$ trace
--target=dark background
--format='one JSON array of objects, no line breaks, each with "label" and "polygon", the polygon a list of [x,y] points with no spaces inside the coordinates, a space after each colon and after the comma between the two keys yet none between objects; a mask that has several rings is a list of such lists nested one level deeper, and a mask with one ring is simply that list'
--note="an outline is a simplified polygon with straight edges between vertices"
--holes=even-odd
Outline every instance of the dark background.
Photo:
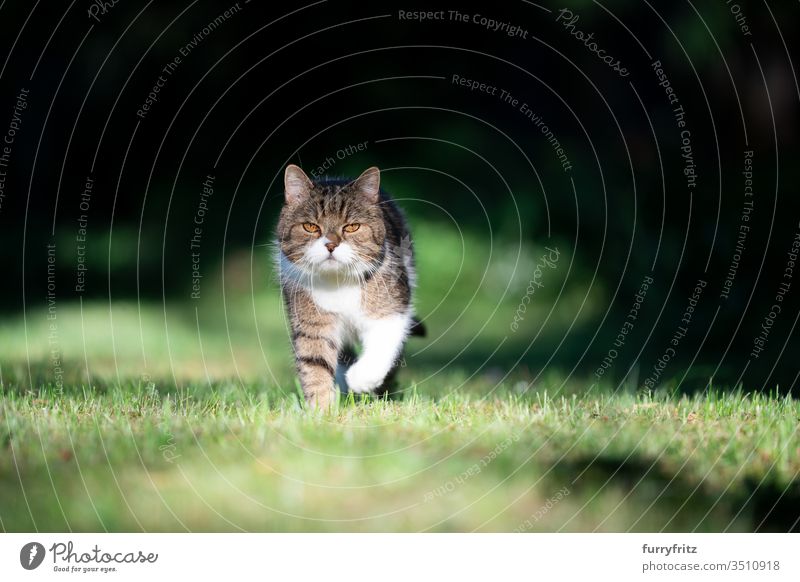
[{"label": "dark background", "polygon": [[[554,20],[562,5],[501,2],[457,9],[517,24],[528,31],[527,38],[510,37],[472,23],[400,21],[397,10],[436,9],[433,4],[320,2],[312,5],[249,2],[200,42],[170,76],[145,120],[136,115],[162,70],[199,31],[231,5],[223,3],[146,3],[121,1],[95,20],[88,17],[89,2],[58,5],[8,1],[0,9],[0,54],[5,62],[0,79],[0,131],[5,132],[20,88],[30,89],[29,104],[14,144],[0,215],[3,275],[0,297],[5,318],[46,303],[46,244],[56,243],[60,300],[182,301],[190,286],[190,238],[203,180],[213,173],[216,189],[203,228],[203,265],[216,265],[233,250],[268,243],[282,200],[282,170],[289,161],[310,171],[346,145],[368,141],[367,150],[337,161],[330,173],[350,177],[372,164],[381,166],[386,190],[422,200],[403,204],[411,217],[453,229],[441,207],[480,241],[557,242],[572,253],[578,282],[605,285],[609,298],[593,325],[573,330],[553,365],[591,373],[609,350],[645,274],[655,277],[635,329],[608,374],[619,380],[642,358],[658,358],[674,332],[698,278],[708,283],[670,370],[684,389],[743,383],[747,390],[792,389],[797,382],[799,280],[793,280],[759,359],[749,355],[776,294],[799,225],[797,113],[797,3],[737,2],[753,35],[744,36],[726,2],[574,2],[565,5],[581,17],[575,28],[594,33],[599,45],[624,63],[631,75],[622,79]],[[573,169],[565,173],[546,138],[520,111],[495,97],[453,85],[453,73],[506,89],[541,115],[567,153]],[[687,192],[678,128],[650,63],[659,59],[685,110],[698,176],[695,190]],[[743,199],[743,151],[753,150],[754,206],[742,256],[728,300],[719,296],[735,250]],[[73,292],[80,197],[87,175],[95,179],[88,218],[86,291]],[[542,354],[527,356],[526,365],[542,365]]]}]

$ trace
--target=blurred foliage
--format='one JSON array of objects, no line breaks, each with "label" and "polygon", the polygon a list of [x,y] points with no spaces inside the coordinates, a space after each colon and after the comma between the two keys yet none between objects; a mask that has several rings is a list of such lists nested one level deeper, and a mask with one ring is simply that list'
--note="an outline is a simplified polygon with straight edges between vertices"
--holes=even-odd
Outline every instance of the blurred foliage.
[{"label": "blurred foliage", "polygon": [[[549,14],[524,2],[482,6],[480,12],[526,27],[529,39],[510,38],[472,24],[399,22],[396,15],[403,3],[358,8],[335,0],[285,16],[289,7],[252,2],[184,56],[144,120],[136,114],[165,64],[223,9],[200,4],[182,14],[179,6],[119,4],[86,34],[88,20],[83,10],[61,12],[41,9],[23,30],[28,4],[9,1],[2,6],[0,53],[10,54],[3,78],[0,112],[10,112],[19,87],[31,88],[31,104],[15,147],[0,219],[0,240],[7,258],[1,296],[7,325],[16,326],[24,303],[29,325],[38,326],[47,279],[45,244],[57,244],[57,296],[62,321],[78,308],[77,300],[127,301],[137,312],[158,314],[160,302],[192,316],[190,239],[194,231],[202,181],[214,173],[215,191],[202,227],[203,317],[230,312],[254,326],[262,309],[280,310],[274,287],[267,287],[271,232],[281,203],[281,173],[290,160],[310,169],[334,158],[330,173],[347,177],[374,163],[384,169],[383,184],[403,204],[415,226],[421,265],[420,311],[432,316],[434,333],[448,329],[447,344],[433,342],[428,353],[441,357],[474,338],[463,356],[479,363],[498,346],[541,247],[557,244],[570,259],[568,281],[565,262],[535,317],[555,313],[529,352],[524,351],[538,327],[508,341],[493,357],[498,364],[551,365],[591,372],[606,353],[645,274],[654,266],[657,281],[630,345],[644,345],[644,353],[626,350],[612,372],[619,381],[663,352],[698,277],[707,277],[710,287],[671,372],[687,369],[700,387],[713,375],[735,383],[778,281],[800,208],[793,186],[798,183],[797,82],[789,59],[796,56],[797,5],[738,2],[754,35],[746,38],[723,3],[570,2],[583,30],[592,31],[609,54],[621,55],[633,75],[623,80],[607,70]],[[752,229],[729,301],[716,299],[731,260],[741,208],[743,149],[756,150],[757,197]],[[689,119],[701,186],[687,196],[674,117],[640,44],[664,65]],[[746,380],[756,388],[796,382],[796,368],[776,363],[784,338],[789,352],[798,348],[791,319],[798,302],[794,292],[787,314],[776,325],[769,357],[751,363]],[[575,170],[565,174],[543,133],[517,109],[495,97],[451,84],[453,73],[507,89],[542,117],[567,153]],[[96,179],[88,216],[86,292],[75,293],[79,199],[87,174]],[[241,285],[252,310],[227,310],[229,286]],[[367,150],[338,159],[337,151],[366,140]],[[4,353],[19,355],[20,346],[11,344]]]}]

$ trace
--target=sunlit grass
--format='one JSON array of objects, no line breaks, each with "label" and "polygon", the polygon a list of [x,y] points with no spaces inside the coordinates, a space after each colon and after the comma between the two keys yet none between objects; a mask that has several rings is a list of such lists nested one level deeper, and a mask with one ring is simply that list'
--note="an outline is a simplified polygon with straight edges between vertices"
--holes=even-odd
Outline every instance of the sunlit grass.
[{"label": "sunlit grass", "polygon": [[753,490],[791,491],[800,470],[799,403],[793,399],[737,393],[680,397],[578,392],[577,385],[557,397],[544,388],[523,392],[501,385],[490,397],[468,390],[442,397],[413,388],[399,401],[344,402],[328,415],[304,411],[296,392],[263,385],[190,385],[180,391],[144,382],[104,388],[71,388],[61,395],[44,388],[29,392],[5,386],[1,426],[7,452],[0,466],[0,516],[6,529],[285,530],[516,530],[555,492],[564,487],[571,493],[533,527],[538,530],[717,529],[747,530],[758,520],[747,500]]}]

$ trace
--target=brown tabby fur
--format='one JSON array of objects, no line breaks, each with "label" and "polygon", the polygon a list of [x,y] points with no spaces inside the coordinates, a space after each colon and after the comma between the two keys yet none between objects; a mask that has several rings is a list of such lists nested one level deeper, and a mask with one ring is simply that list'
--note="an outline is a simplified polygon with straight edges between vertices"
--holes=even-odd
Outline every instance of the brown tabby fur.
[{"label": "brown tabby fur", "polygon": [[[412,245],[404,217],[393,201],[379,187],[379,170],[371,167],[355,180],[325,180],[313,182],[296,166],[288,166],[286,174],[286,202],[281,212],[277,228],[277,240],[281,253],[280,272],[283,295],[288,315],[298,374],[307,402],[314,407],[329,407],[335,395],[334,382],[337,366],[352,360],[352,349],[358,338],[348,331],[339,314],[321,308],[315,300],[314,289],[321,281],[332,285],[348,280],[357,282],[361,289],[360,300],[361,311],[366,318],[378,319],[407,313],[409,318],[408,333],[421,335],[422,325],[411,317],[411,295],[415,277]],[[323,273],[306,259],[305,252],[319,237],[326,237],[335,245],[348,243],[357,258],[356,263],[334,273]],[[310,233],[303,226],[304,222],[319,226],[319,232]],[[361,225],[355,232],[345,232],[344,227],[353,224]]]}]

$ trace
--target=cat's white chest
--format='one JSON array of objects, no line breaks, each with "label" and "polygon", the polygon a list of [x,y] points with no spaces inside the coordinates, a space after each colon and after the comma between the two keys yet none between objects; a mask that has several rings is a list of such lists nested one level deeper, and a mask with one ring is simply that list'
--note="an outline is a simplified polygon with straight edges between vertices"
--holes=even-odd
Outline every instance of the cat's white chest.
[{"label": "cat's white chest", "polygon": [[312,299],[320,309],[339,315],[346,324],[358,330],[362,329],[366,318],[361,305],[361,288],[355,285],[332,287],[316,287],[311,290]]}]

